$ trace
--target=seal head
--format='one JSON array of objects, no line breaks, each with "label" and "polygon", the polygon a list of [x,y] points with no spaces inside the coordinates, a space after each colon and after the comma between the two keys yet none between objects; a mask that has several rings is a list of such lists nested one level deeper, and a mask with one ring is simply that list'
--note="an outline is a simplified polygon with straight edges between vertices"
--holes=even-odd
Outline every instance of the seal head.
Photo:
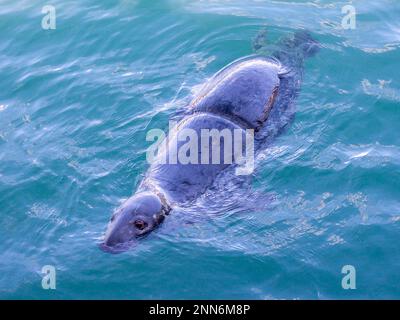
[{"label": "seal head", "polygon": [[110,220],[101,248],[106,251],[116,252],[123,251],[138,238],[142,237],[152,231],[160,225],[164,219],[167,213],[165,206],[157,195],[150,192],[143,192],[136,194],[127,200],[115,211]]}]

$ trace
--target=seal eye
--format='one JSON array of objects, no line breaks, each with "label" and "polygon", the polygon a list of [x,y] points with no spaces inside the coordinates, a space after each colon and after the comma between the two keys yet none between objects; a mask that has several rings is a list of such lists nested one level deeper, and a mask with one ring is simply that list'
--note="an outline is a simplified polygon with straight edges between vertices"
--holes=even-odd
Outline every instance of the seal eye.
[{"label": "seal eye", "polygon": [[134,224],[137,229],[142,230],[146,228],[147,227],[147,223],[144,221],[139,219],[135,221]]}]

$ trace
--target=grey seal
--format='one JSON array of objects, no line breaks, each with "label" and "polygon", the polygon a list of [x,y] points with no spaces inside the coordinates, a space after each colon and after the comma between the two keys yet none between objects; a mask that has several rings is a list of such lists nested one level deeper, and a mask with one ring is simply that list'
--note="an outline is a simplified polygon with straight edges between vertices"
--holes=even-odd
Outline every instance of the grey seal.
[{"label": "grey seal", "polygon": [[[246,129],[253,129],[256,136],[261,135],[262,129],[270,118],[282,123],[278,130],[285,126],[288,120],[282,120],[286,111],[293,107],[294,101],[300,90],[305,58],[314,55],[318,50],[318,43],[305,31],[295,33],[292,37],[284,39],[270,57],[258,55],[243,58],[233,62],[214,75],[204,86],[188,106],[189,113],[169,133],[168,137],[175,135],[183,129],[191,129],[200,135],[202,129],[237,129],[244,133]],[[113,213],[100,248],[112,252],[125,251],[133,241],[148,234],[159,226],[170,213],[175,204],[193,200],[204,192],[213,182],[219,173],[231,165],[225,163],[178,163],[158,163],[152,164],[136,192]],[[165,153],[169,156],[176,151],[176,147],[166,143]],[[179,141],[177,147],[183,146],[184,142]],[[223,142],[220,147],[224,148]]]}]

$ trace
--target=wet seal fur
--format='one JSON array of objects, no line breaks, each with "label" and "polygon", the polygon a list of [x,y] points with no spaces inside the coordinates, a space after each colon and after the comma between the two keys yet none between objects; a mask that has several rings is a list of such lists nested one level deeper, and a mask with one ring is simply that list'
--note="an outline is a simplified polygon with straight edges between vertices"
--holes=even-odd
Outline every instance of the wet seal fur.
[{"label": "wet seal fur", "polygon": [[[200,137],[200,129],[238,129],[244,131],[249,128],[255,130],[256,136],[269,117],[282,118],[285,110],[292,107],[295,99],[299,91],[302,78],[304,61],[306,57],[314,55],[318,50],[318,43],[306,32],[302,31],[296,33],[293,37],[284,39],[271,57],[257,56],[252,56],[237,60],[224,68],[213,76],[193,100],[190,105],[190,114],[180,121],[177,125],[168,135],[171,136],[186,128],[194,129]],[[144,236],[156,229],[169,214],[175,204],[191,201],[203,193],[213,182],[218,174],[230,165],[228,164],[191,164],[181,164],[178,160],[178,164],[162,163],[155,163],[151,165],[148,172],[135,194],[124,203],[114,213],[109,223],[101,248],[106,251],[115,253],[126,250],[136,239]],[[167,154],[173,153],[172,148],[167,142],[166,149]],[[178,148],[186,141],[179,141]],[[225,146],[221,142],[221,150]]]}]

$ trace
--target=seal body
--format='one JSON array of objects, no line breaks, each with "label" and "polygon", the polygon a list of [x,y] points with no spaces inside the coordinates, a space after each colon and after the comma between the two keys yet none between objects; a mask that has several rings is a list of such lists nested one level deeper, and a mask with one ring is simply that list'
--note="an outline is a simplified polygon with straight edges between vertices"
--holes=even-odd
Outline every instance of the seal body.
[{"label": "seal body", "polygon": [[[212,184],[218,174],[230,165],[224,160],[224,154],[229,156],[234,153],[233,146],[225,153],[225,142],[223,139],[217,151],[221,156],[217,164],[212,162],[211,153],[207,153],[207,160],[203,159],[203,155],[199,148],[195,163],[182,163],[180,159],[176,155],[178,150],[184,145],[185,141],[177,141],[177,149],[172,143],[168,143],[166,149],[168,163],[155,164],[151,166],[147,176],[143,183],[143,187],[154,187],[165,195],[169,202],[174,203],[179,203],[191,200],[204,192],[206,188]],[[242,127],[227,118],[207,113],[196,113],[180,122],[174,130],[170,132],[169,137],[177,134],[185,129],[193,129],[196,133],[196,137],[194,143],[201,147],[201,130],[207,129],[220,131],[227,129],[231,131],[240,130],[244,136],[244,131]],[[173,157],[178,160],[176,164],[171,163]]]},{"label": "seal body", "polygon": [[[190,104],[191,114],[179,122],[177,126],[169,134],[169,138],[186,129],[191,129],[195,131],[199,140],[195,143],[200,146],[201,131],[205,129],[221,131],[227,129],[232,132],[236,129],[242,131],[242,141],[244,141],[245,129],[253,129],[256,133],[267,119],[279,92],[280,78],[282,68],[277,60],[260,57],[242,59],[231,64],[216,74],[203,88]],[[213,164],[211,158],[206,161],[201,161],[202,156],[199,150],[197,163],[181,163],[179,159],[176,163],[171,164],[170,158],[166,163],[160,163],[152,165],[140,189],[155,188],[164,194],[171,203],[189,201],[199,196],[208,187],[212,184],[216,176],[229,165],[221,158],[219,163]],[[167,155],[176,157],[177,150],[184,145],[187,141],[178,141],[177,146],[168,142],[166,150]],[[220,154],[232,154],[236,151],[232,150],[226,152],[226,141],[221,138]],[[211,157],[211,152],[206,156]]]},{"label": "seal body", "polygon": [[192,105],[195,112],[204,112],[229,117],[236,122],[242,122],[242,124],[257,130],[265,121],[272,107],[279,90],[280,80],[279,76],[282,71],[282,67],[277,60],[260,57],[241,59],[229,65],[216,74],[211,80],[200,92],[197,97],[193,100]]},{"label": "seal body", "polygon": [[[200,91],[190,104],[188,114],[170,132],[156,160],[150,167],[137,192],[115,211],[109,223],[101,249],[112,252],[122,252],[132,241],[149,233],[159,226],[175,204],[191,201],[202,194],[214,181],[219,174],[232,164],[220,158],[215,163],[211,153],[204,153],[202,149],[189,149],[192,161],[188,162],[186,157],[178,157],[179,152],[187,147],[186,140],[195,139],[194,144],[202,145],[203,130],[238,132],[243,141],[249,129],[254,131],[256,140],[262,141],[266,135],[274,136],[284,129],[294,115],[294,101],[300,89],[305,58],[312,55],[318,51],[318,45],[307,32],[298,32],[293,37],[284,39],[270,58],[259,56],[244,58],[230,64],[215,75]],[[218,151],[224,158],[237,152],[233,144],[223,138],[220,142]],[[187,132],[185,139],[173,139],[180,136],[182,132]]]}]

